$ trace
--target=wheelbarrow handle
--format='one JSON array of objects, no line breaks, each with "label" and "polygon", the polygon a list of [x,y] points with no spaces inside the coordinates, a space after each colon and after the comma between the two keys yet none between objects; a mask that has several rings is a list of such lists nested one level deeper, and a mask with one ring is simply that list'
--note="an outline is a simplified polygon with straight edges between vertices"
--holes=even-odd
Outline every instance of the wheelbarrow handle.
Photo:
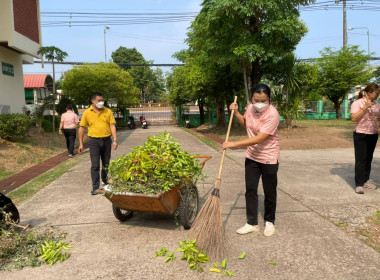
[{"label": "wheelbarrow handle", "polygon": [[202,159],[204,160],[200,162],[199,165],[203,166],[201,167],[203,168],[206,162],[212,158],[212,156],[197,156],[198,159]]}]

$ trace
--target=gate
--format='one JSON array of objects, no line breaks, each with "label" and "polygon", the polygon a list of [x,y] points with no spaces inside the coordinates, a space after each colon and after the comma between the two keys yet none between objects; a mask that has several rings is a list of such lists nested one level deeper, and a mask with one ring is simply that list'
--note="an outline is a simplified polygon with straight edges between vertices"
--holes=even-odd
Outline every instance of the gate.
[{"label": "gate", "polygon": [[144,115],[149,125],[169,125],[175,123],[175,109],[168,103],[146,103],[136,106],[130,106],[126,108],[126,112],[127,118],[131,115],[133,116],[136,123],[138,126],[140,123],[140,115]]}]

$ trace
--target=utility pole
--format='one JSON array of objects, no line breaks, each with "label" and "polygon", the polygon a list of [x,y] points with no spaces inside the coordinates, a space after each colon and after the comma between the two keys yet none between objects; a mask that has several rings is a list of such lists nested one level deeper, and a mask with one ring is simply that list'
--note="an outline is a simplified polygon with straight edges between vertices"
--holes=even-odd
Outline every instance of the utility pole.
[{"label": "utility pole", "polygon": [[108,26],[104,26],[104,43],[105,59],[105,63],[107,63],[107,57],[106,42],[106,31],[110,29],[110,27]]},{"label": "utility pole", "polygon": [[346,7],[346,0],[336,0],[335,3],[338,4],[341,2],[343,2],[343,47],[346,47],[347,45],[347,24]]}]

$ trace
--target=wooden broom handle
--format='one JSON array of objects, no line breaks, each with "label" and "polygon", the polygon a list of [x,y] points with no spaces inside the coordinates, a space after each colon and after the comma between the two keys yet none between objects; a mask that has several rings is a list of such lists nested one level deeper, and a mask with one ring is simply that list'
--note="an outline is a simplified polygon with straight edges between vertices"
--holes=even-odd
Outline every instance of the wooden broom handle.
[{"label": "wooden broom handle", "polygon": [[[231,128],[233,118],[235,110],[231,110],[231,113],[229,121],[228,128],[226,136],[225,141],[228,141]],[[221,179],[221,175],[224,161],[226,150],[227,149],[223,149],[223,151],[220,165],[219,172],[217,180],[219,180]],[[235,104],[237,101],[237,96],[235,96],[234,101]]]}]

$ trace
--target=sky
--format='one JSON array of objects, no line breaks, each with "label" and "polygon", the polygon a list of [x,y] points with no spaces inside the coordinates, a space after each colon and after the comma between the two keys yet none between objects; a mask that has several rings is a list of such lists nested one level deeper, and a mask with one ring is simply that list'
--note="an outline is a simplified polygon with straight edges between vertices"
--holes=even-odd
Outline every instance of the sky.
[{"label": "sky", "polygon": [[[40,0],[40,5],[42,28],[42,42],[44,46],[55,46],[68,53],[68,57],[64,61],[79,62],[100,62],[105,61],[105,49],[104,42],[106,42],[107,60],[111,59],[111,53],[121,46],[129,48],[135,48],[144,55],[145,60],[152,60],[156,63],[179,63],[171,56],[176,52],[187,47],[185,43],[187,29],[191,20],[166,23],[158,23],[123,25],[115,25],[109,24],[110,29],[106,31],[106,37],[104,41],[104,25],[94,26],[68,26],[70,19],[69,12],[76,13],[188,13],[188,16],[195,16],[201,8],[201,0],[102,0]],[[341,48],[343,43],[343,19],[342,4],[336,5],[333,1],[317,0],[317,4],[330,3],[319,10],[300,8],[301,18],[310,30],[297,47],[295,55],[299,58],[313,58],[320,57],[319,52],[326,47]],[[380,57],[380,4],[375,4],[378,9],[366,10],[357,10],[360,0],[347,0],[347,27],[365,27],[369,29],[370,49],[374,56]],[[366,28],[348,31],[348,44],[359,45],[361,50],[368,51],[368,39]],[[45,73],[52,74],[51,64],[42,69],[40,64],[24,65],[24,74]],[[65,70],[70,69],[70,66],[58,65],[56,69],[57,80]],[[64,26],[54,26],[51,22],[56,20],[66,22]],[[362,0],[363,4],[367,6],[378,0]],[[50,16],[54,12],[60,12],[60,18]],[[170,71],[170,67],[164,67],[163,71]],[[373,63],[379,64],[380,60]]]}]

